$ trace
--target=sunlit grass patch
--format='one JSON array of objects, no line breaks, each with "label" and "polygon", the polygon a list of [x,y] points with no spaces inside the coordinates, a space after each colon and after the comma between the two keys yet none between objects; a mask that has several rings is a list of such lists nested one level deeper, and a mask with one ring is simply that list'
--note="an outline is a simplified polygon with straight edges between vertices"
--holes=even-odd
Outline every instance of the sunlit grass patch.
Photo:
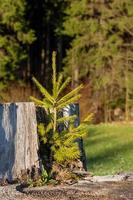
[{"label": "sunlit grass patch", "polygon": [[133,171],[133,125],[131,124],[102,124],[98,125],[91,125],[89,129],[88,137],[85,141],[85,147],[87,158],[87,167],[89,171],[97,175],[116,174],[114,173],[129,171]]}]

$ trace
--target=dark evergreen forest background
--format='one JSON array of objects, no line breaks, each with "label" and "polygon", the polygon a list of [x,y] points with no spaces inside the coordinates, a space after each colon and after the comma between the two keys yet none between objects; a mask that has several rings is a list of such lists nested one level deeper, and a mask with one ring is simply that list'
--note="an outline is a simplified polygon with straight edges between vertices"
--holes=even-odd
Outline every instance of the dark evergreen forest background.
[{"label": "dark evergreen forest background", "polygon": [[77,86],[81,82],[85,83],[82,92],[82,97],[80,101],[81,107],[81,117],[90,112],[94,112],[95,116],[94,118],[96,122],[102,121],[123,120],[133,120],[133,29],[133,0],[0,0],[0,102],[25,101],[29,101],[29,95],[39,95],[31,80],[32,77],[34,76],[49,89],[51,89],[51,56],[53,51],[57,51],[57,72],[62,71],[65,76],[72,76],[72,82],[69,88]]}]

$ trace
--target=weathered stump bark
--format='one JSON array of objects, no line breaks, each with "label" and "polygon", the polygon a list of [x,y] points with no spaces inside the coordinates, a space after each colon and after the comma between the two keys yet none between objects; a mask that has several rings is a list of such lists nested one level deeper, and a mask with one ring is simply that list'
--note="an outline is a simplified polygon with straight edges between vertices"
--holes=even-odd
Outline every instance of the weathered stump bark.
[{"label": "weathered stump bark", "polygon": [[37,128],[36,113],[36,109],[34,103],[26,102],[28,103],[12,103],[0,104],[0,180],[7,179],[8,181],[12,181],[18,178],[21,179],[22,173],[25,172],[29,172],[34,168],[39,168],[38,149]]},{"label": "weathered stump bark", "polygon": [[[71,104],[67,106],[63,109],[63,116],[67,116],[76,115],[77,117],[74,122],[74,125],[75,127],[79,126],[80,122],[80,114],[79,109],[79,105],[78,103],[76,104]],[[78,138],[76,142],[78,142],[80,153],[80,159],[83,165],[84,170],[88,171],[87,170],[86,161],[86,156],[84,148],[83,140],[82,138]],[[65,125],[66,129],[69,125],[69,123],[67,120],[64,125]]]}]

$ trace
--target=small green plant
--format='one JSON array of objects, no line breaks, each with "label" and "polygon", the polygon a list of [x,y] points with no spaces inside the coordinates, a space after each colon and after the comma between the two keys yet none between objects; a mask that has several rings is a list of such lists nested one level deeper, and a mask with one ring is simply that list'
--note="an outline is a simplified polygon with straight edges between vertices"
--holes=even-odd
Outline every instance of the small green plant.
[{"label": "small green plant", "polygon": [[[57,78],[56,67],[56,54],[57,53],[53,52],[52,61],[52,70],[53,68],[52,83],[53,86],[52,90],[52,94],[49,92],[34,78],[33,79],[34,82],[42,94],[43,95],[43,99],[41,100],[31,96],[31,100],[35,102],[38,105],[44,108],[46,112],[48,119],[48,123],[47,125],[41,124],[40,123],[38,127],[41,140],[44,144],[48,144],[50,147],[52,161],[56,163],[61,164],[69,162],[72,160],[78,159],[80,156],[79,148],[77,142],[74,141],[78,138],[84,137],[86,133],[86,131],[88,127],[86,123],[90,117],[90,114],[84,121],[84,122],[77,127],[74,127],[73,123],[76,117],[77,116],[74,116],[60,117],[59,113],[61,112],[64,107],[72,103],[73,103],[79,99],[81,95],[79,93],[83,86],[84,85],[80,85],[68,93],[63,96],[62,94],[71,81],[71,78],[67,78],[67,79],[63,81],[63,75],[61,72]],[[59,129],[60,124],[66,122],[64,121],[69,121],[69,125],[70,124],[68,129],[64,129],[60,132]]]},{"label": "small green plant", "polygon": [[36,187],[43,186],[47,184],[56,185],[58,182],[52,179],[53,178],[49,175],[43,165],[42,168],[40,176],[36,177],[37,178],[28,177],[26,181],[25,179],[25,184],[29,187]]},{"label": "small green plant", "polygon": [[41,178],[44,183],[47,183],[48,182],[50,178],[47,172],[43,166],[42,171]]}]

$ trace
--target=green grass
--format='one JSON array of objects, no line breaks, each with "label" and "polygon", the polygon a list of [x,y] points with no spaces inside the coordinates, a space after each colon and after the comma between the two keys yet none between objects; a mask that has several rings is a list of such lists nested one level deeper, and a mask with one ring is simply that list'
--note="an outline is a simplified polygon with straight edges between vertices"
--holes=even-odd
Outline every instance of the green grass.
[{"label": "green grass", "polygon": [[87,137],[85,140],[85,147],[87,158],[87,165],[88,171],[89,171],[96,175],[100,175],[115,174],[119,172],[133,171],[133,125],[121,124],[101,124],[99,125],[90,125],[89,132]]}]

